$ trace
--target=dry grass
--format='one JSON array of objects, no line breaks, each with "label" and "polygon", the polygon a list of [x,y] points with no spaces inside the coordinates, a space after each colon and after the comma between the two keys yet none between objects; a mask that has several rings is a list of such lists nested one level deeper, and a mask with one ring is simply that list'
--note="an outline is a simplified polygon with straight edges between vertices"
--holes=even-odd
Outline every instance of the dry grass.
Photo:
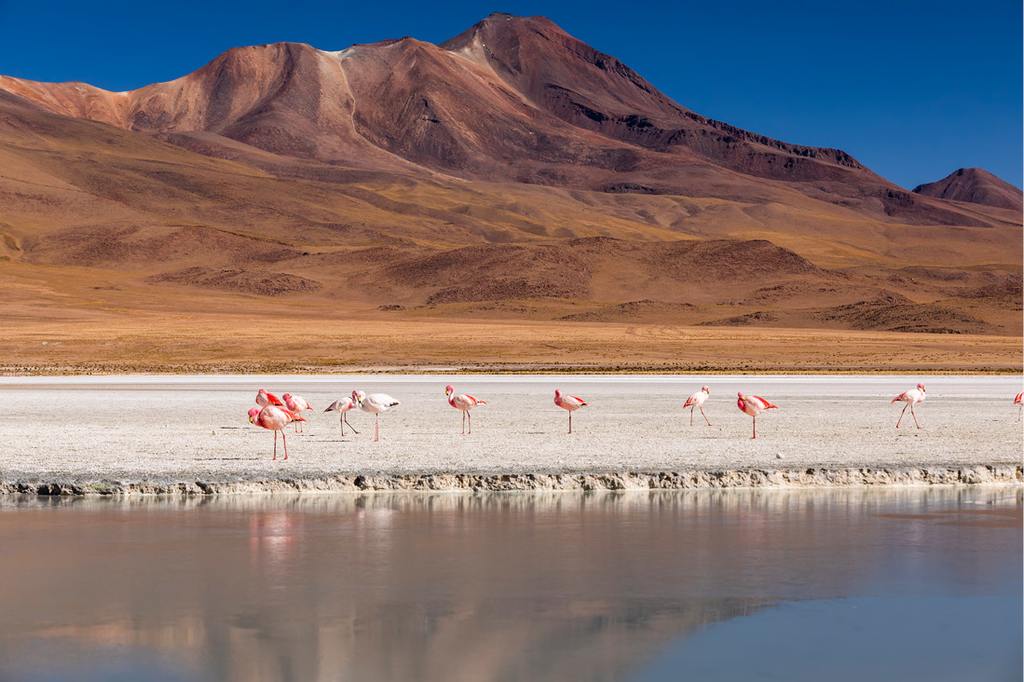
[{"label": "dry grass", "polygon": [[225,314],[135,313],[125,317],[104,313],[61,321],[20,320],[9,326],[0,342],[4,373],[243,372],[339,372],[359,369],[428,371],[438,369],[519,371],[692,372],[932,372],[1009,373],[1021,371],[1021,343],[1018,337],[779,329],[734,329],[661,325],[563,322],[334,319],[309,316]]}]

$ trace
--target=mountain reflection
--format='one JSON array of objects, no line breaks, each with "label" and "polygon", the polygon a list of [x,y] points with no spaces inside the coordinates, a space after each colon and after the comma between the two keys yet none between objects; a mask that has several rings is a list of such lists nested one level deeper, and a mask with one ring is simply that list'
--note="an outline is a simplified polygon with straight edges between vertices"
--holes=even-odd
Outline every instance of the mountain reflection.
[{"label": "mountain reflection", "polygon": [[186,679],[262,680],[413,679],[623,679],[671,641],[717,621],[744,616],[782,601],[839,597],[884,587],[912,589],[921,578],[982,586],[1000,568],[982,559],[1000,524],[1020,528],[1021,492],[1014,489],[897,490],[747,491],[669,491],[646,493],[413,494],[250,496],[164,500],[153,498],[43,500],[27,498],[0,503],[0,533],[6,548],[0,574],[8,588],[0,596],[0,650],[6,673],[50,665],[73,677],[92,661],[138,653],[158,660]]}]

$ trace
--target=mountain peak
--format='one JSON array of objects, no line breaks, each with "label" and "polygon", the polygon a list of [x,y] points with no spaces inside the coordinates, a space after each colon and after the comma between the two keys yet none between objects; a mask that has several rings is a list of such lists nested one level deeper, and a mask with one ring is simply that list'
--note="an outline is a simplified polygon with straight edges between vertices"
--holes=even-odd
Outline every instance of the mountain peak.
[{"label": "mountain peak", "polygon": [[790,144],[697,114],[667,96],[622,61],[575,38],[546,17],[494,13],[440,46],[407,37],[324,52],[304,43],[280,43],[231,49],[189,75],[120,94],[0,78],[0,90],[59,115],[98,121],[137,132],[165,135],[187,148],[234,155],[241,145],[278,156],[372,168],[425,168],[459,177],[587,189],[601,192],[682,195],[760,202],[773,193],[763,183],[769,181],[845,209],[918,223],[974,224],[954,207],[912,195],[870,172],[842,150]]},{"label": "mountain peak", "polygon": [[985,169],[973,167],[965,167],[956,170],[940,180],[920,185],[913,189],[914,193],[948,200],[974,203],[1020,211],[1024,205],[1024,194],[1021,189],[1003,180]]}]

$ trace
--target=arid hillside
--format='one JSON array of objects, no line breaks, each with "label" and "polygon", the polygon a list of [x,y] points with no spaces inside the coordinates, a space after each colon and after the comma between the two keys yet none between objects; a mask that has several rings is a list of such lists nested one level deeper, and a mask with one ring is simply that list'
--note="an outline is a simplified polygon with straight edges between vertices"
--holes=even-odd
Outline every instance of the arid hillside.
[{"label": "arid hillside", "polygon": [[[317,320],[382,329],[409,323],[424,340],[458,322],[489,332],[463,340],[463,364],[516,348],[525,323],[560,338],[605,336],[599,329],[674,329],[755,328],[778,340],[789,330],[914,335],[924,343],[938,333],[1005,338],[1003,359],[961,363],[992,368],[1018,366],[1021,328],[1021,191],[974,168],[910,192],[887,181],[844,152],[779,141],[702,116],[669,99],[625,64],[576,40],[546,19],[493,15],[441,46],[408,38],[329,51],[292,43],[236,48],[182,78],[118,94],[79,83],[38,83],[0,76],[0,275],[6,287],[7,315],[18,340],[3,348],[11,367],[98,361],[31,345],[59,327],[84,351],[119,320],[152,319],[144,348],[123,352],[152,354],[147,368],[160,367],[166,344],[208,352],[180,326],[191,316],[220,316],[205,338],[230,338],[291,319],[297,339]],[[327,354],[298,346],[327,364],[354,361],[341,346]],[[216,356],[223,367],[252,358]],[[375,363],[371,347],[357,361]],[[408,361],[438,359],[425,352]]]},{"label": "arid hillside", "polygon": [[988,171],[978,168],[960,168],[941,180],[916,186],[913,191],[924,196],[931,196],[949,200],[974,203],[1020,211],[1024,205],[1024,193],[1021,189],[1002,180]]}]

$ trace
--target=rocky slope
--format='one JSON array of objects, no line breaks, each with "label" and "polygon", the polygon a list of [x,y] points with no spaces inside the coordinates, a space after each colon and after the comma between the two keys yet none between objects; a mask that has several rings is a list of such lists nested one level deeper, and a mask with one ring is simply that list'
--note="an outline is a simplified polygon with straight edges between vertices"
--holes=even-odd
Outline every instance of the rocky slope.
[{"label": "rocky slope", "polygon": [[238,48],[175,80],[117,94],[79,83],[40,83],[0,76],[0,260],[13,300],[81,313],[234,297],[254,315],[328,308],[341,316],[522,317],[545,320],[832,327],[975,333],[1019,333],[1021,253],[1020,198],[973,170],[940,191],[906,192],[838,149],[809,147],[773,139],[707,118],[671,100],[622,62],[577,40],[544,18],[498,14],[439,46],[409,38],[328,51],[295,42]]},{"label": "rocky slope", "polygon": [[919,185],[912,190],[917,194],[956,201],[968,202],[1009,209],[1019,213],[1023,206],[1024,191],[981,168],[960,168],[939,181]]}]

